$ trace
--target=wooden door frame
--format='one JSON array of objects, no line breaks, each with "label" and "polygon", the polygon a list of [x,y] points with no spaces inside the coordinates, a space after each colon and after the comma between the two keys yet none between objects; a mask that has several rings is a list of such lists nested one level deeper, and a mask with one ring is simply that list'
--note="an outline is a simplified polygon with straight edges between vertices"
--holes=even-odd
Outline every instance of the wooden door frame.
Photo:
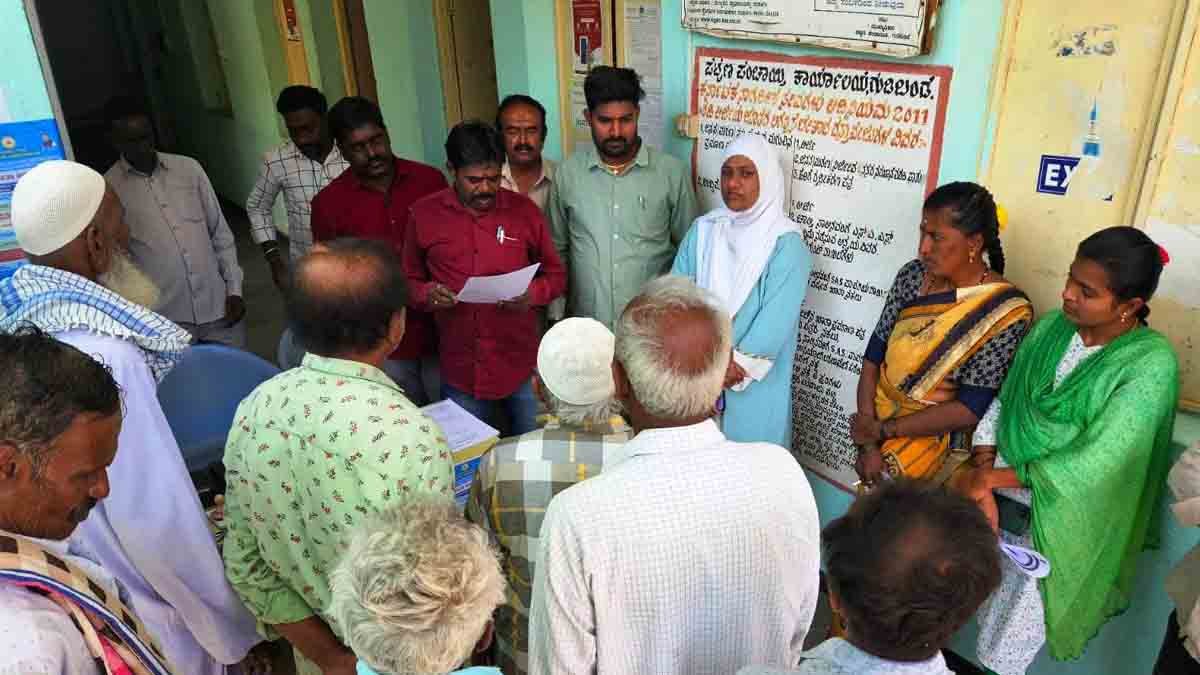
[{"label": "wooden door frame", "polygon": [[371,53],[363,0],[332,0],[346,91],[346,96],[361,96],[378,103],[378,91]]},{"label": "wooden door frame", "polygon": [[454,10],[453,0],[433,0],[433,12],[438,54],[438,61],[443,89],[444,110],[447,128],[452,127],[462,120],[461,82],[458,76],[458,69],[455,60],[456,48],[452,25]]}]

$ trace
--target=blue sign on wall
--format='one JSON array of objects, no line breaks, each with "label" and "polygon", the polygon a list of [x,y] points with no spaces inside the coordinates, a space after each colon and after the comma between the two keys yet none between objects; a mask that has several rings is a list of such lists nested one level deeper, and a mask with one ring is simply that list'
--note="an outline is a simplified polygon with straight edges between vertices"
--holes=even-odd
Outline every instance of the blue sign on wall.
[{"label": "blue sign on wall", "polygon": [[11,225],[11,195],[17,182],[24,173],[43,161],[64,158],[61,138],[54,118],[38,120],[0,124],[0,278],[10,275],[23,261],[23,255],[18,246]]},{"label": "blue sign on wall", "polygon": [[1066,194],[1072,177],[1080,161],[1079,157],[1053,155],[1042,155],[1037,184],[1037,192],[1050,195],[1062,196]]}]

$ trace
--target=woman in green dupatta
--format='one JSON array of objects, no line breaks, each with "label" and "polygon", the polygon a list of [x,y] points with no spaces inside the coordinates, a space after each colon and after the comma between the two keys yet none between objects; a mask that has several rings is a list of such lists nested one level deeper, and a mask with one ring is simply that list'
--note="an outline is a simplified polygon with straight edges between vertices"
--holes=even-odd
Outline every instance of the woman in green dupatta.
[{"label": "woman in green dupatta", "polygon": [[1076,659],[1107,619],[1127,608],[1139,552],[1158,543],[1154,517],[1165,483],[1178,391],[1178,361],[1166,338],[1146,326],[1147,306],[1163,269],[1166,253],[1138,229],[1121,227],[1102,230],[1081,243],[1062,296],[1064,307],[1041,318],[1020,347],[998,399],[976,430],[972,467],[955,484],[977,501],[1006,541],[1035,548],[1049,560],[1052,573],[1039,583],[1006,563],[1001,587],[981,610],[978,655],[982,663],[1001,675],[1023,674],[1045,642],[1055,660]]}]

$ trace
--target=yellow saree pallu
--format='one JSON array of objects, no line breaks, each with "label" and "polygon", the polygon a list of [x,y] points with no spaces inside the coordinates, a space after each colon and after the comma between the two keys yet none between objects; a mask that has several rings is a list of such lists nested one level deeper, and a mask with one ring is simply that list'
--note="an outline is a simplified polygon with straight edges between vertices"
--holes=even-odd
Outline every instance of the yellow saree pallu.
[{"label": "yellow saree pallu", "polygon": [[[956,398],[957,384],[950,378],[959,367],[998,334],[1016,323],[1033,319],[1032,305],[1022,292],[1009,283],[990,283],[922,297],[901,310],[888,340],[886,353],[875,395],[876,416],[882,421],[906,416]],[[945,482],[969,455],[969,441],[953,443],[951,432],[932,437],[900,437],[884,441],[880,448],[888,471],[894,477],[903,476]]]}]

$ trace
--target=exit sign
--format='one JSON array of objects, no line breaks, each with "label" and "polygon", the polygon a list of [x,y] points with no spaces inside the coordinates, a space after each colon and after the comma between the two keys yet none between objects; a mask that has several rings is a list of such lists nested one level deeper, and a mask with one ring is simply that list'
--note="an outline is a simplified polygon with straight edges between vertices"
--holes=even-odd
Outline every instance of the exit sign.
[{"label": "exit sign", "polygon": [[1051,155],[1042,155],[1037,182],[1037,192],[1059,196],[1066,195],[1073,175],[1080,161],[1080,157]]}]

